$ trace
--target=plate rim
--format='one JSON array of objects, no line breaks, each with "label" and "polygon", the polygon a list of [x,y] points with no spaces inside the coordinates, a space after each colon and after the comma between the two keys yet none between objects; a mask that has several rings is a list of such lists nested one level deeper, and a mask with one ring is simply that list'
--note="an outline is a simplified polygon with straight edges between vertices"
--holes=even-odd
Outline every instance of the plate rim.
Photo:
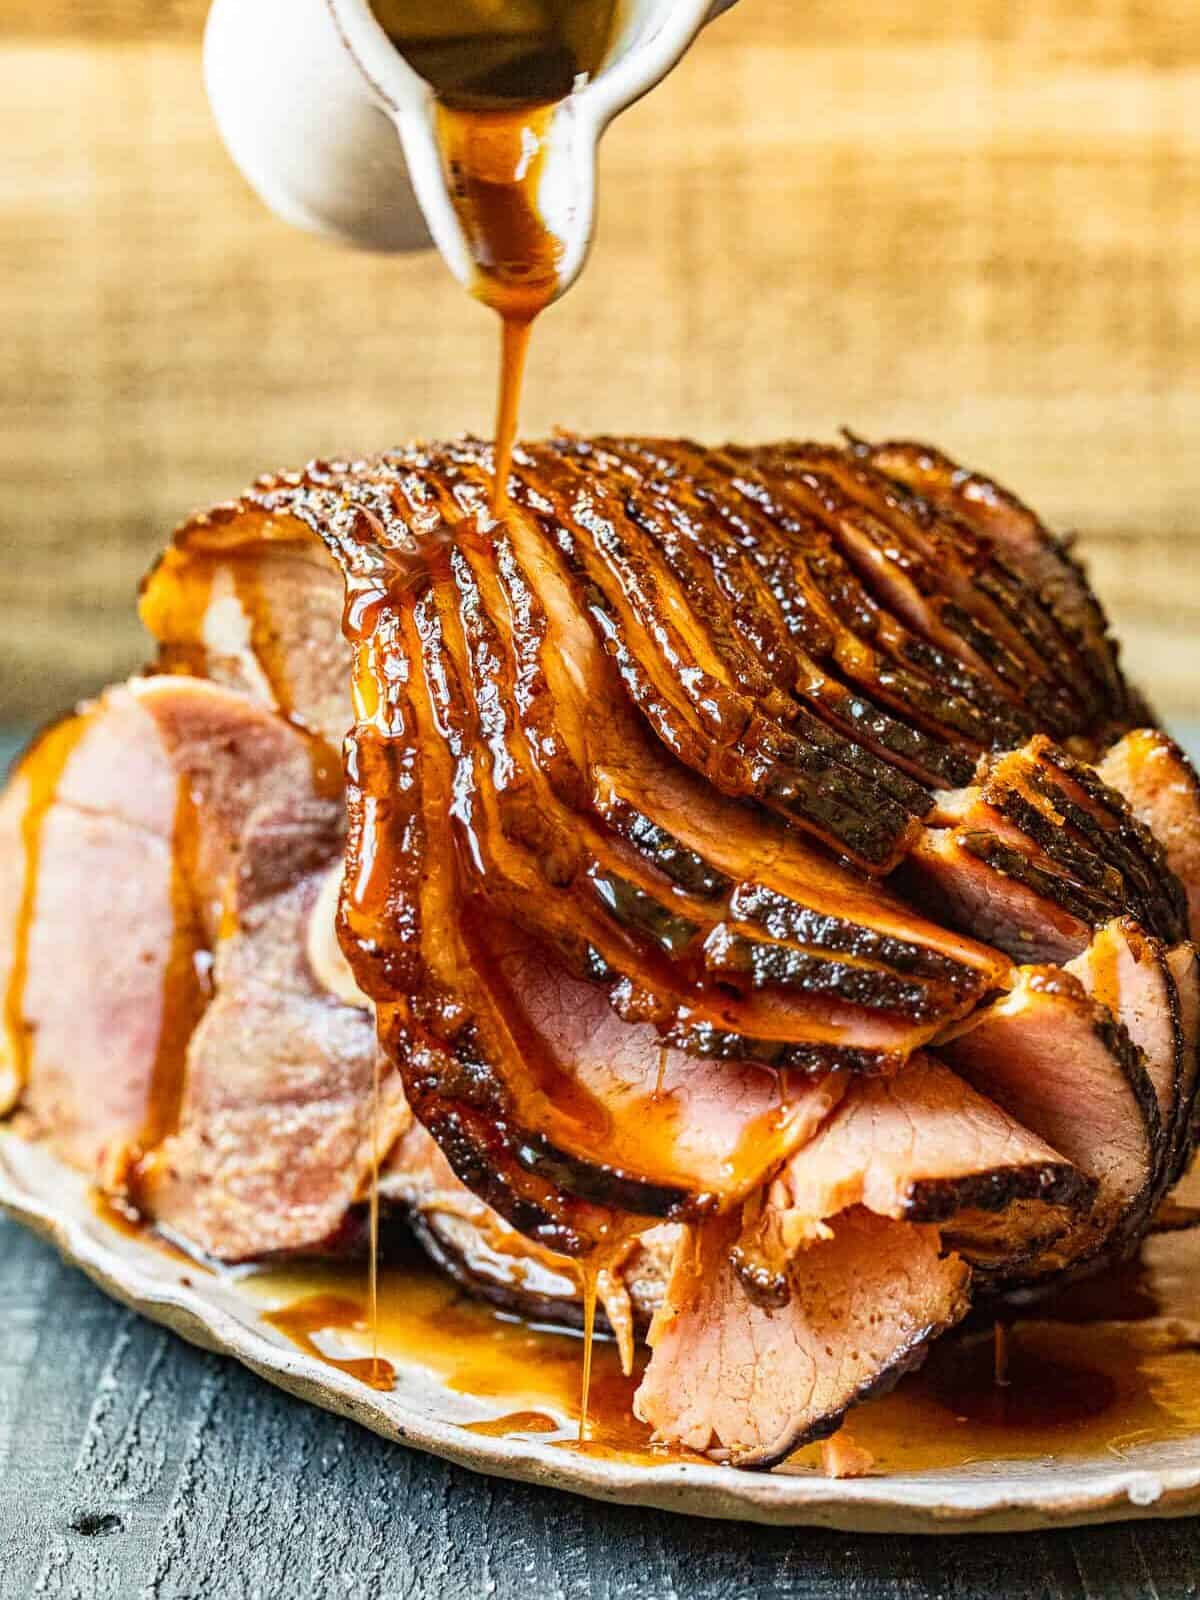
[{"label": "plate rim", "polygon": [[774,1525],[819,1526],[850,1532],[933,1534],[1024,1531],[1200,1513],[1200,1458],[1194,1466],[1120,1466],[1092,1486],[1053,1486],[1032,1477],[989,1493],[984,1478],[974,1479],[970,1501],[957,1505],[913,1492],[912,1474],[847,1479],[750,1473],[718,1464],[672,1461],[646,1466],[560,1452],[535,1440],[476,1435],[455,1422],[422,1412],[401,1395],[378,1396],[358,1381],[266,1332],[248,1299],[245,1319],[189,1282],[152,1269],[171,1258],[128,1240],[120,1253],[68,1209],[54,1207],[25,1183],[12,1156],[17,1146],[60,1168],[68,1181],[81,1182],[81,1174],[10,1130],[0,1129],[0,1209],[53,1245],[65,1262],[78,1268],[109,1297],[204,1349],[234,1358],[256,1375],[302,1400],[344,1417],[393,1442],[425,1452],[479,1474],[508,1478],[612,1503],[650,1507],[680,1514]]}]

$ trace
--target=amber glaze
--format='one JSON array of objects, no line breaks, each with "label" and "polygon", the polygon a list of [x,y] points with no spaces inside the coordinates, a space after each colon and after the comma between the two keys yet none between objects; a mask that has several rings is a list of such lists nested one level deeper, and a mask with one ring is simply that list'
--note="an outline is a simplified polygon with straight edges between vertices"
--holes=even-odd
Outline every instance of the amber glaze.
[{"label": "amber glaze", "polygon": [[[584,1351],[580,1334],[530,1325],[467,1296],[423,1258],[415,1254],[384,1265],[380,1275],[379,1346],[392,1363],[419,1364],[437,1375],[450,1390],[500,1406],[500,1415],[465,1424],[473,1431],[499,1437],[537,1432],[559,1448],[654,1462],[693,1456],[651,1445],[650,1430],[633,1416],[632,1402],[641,1371],[625,1377],[614,1341],[595,1336],[585,1434],[582,1424],[580,1374]],[[331,1339],[339,1350],[369,1349],[370,1335],[353,1268],[311,1268],[264,1272],[245,1279],[246,1292],[272,1306],[265,1319],[311,1355],[365,1379],[370,1361],[326,1352]]]},{"label": "amber glaze", "polygon": [[1119,945],[1118,937],[1110,927],[1105,927],[1094,936],[1091,946],[1091,963],[1093,975],[1093,998],[1108,1009],[1115,1019],[1120,1017]]},{"label": "amber glaze", "polygon": [[618,0],[528,0],[501,8],[474,0],[444,0],[436,5],[398,0],[374,0],[373,11],[402,55],[433,88],[438,100],[436,130],[445,179],[475,267],[474,295],[502,318],[502,345],[496,427],[493,504],[499,510],[504,504],[532,321],[557,295],[561,244],[540,215],[538,195],[548,135],[556,108],[568,97],[579,78],[597,72],[612,42]]},{"label": "amber glaze", "polygon": [[[996,1342],[991,1326],[949,1336],[935,1346],[925,1366],[888,1395],[857,1407],[849,1423],[854,1444],[874,1457],[874,1473],[938,1470],[994,1460],[1095,1457],[1118,1460],[1130,1449],[1195,1432],[1200,1425],[1200,1352],[1187,1341],[1187,1321],[1196,1315],[1200,1235],[1169,1235],[1148,1240],[1141,1259],[1093,1283],[1075,1286],[1006,1327],[1007,1383],[996,1383]],[[604,1336],[595,1340],[585,1439],[580,1443],[580,1335],[522,1323],[466,1296],[428,1263],[414,1256],[385,1266],[380,1281],[380,1344],[386,1358],[431,1369],[452,1390],[498,1406],[499,1414],[466,1424],[485,1436],[535,1436],[557,1447],[651,1465],[695,1455],[658,1448],[631,1410],[645,1351],[631,1377],[622,1375],[616,1346]],[[310,1267],[302,1272],[264,1272],[245,1281],[254,1299],[278,1307],[270,1320],[324,1360],[324,1339],[367,1346],[366,1321],[348,1269]],[[819,1444],[797,1450],[783,1470],[817,1475],[822,1471]]]},{"label": "amber glaze", "polygon": [[655,1102],[663,1097],[665,1075],[669,1052],[669,1047],[664,1044],[659,1046],[658,1051],[655,1086],[652,1097]]},{"label": "amber glaze", "polygon": [[47,728],[25,755],[12,782],[27,784],[27,795],[20,829],[24,858],[24,872],[14,934],[13,956],[4,999],[4,1024],[18,1086],[29,1080],[30,1032],[24,1011],[30,937],[37,900],[42,837],[45,820],[57,795],[67,764],[88,726],[88,716],[78,715],[63,719]]},{"label": "amber glaze", "polygon": [[595,1350],[595,1318],[599,1269],[590,1259],[582,1264],[582,1288],[584,1312],[583,1331],[584,1346],[580,1386],[578,1442],[582,1444],[587,1441],[592,1370]]},{"label": "amber glaze", "polygon": [[338,1358],[325,1353],[315,1341],[315,1334],[330,1332],[368,1333],[369,1325],[360,1300],[331,1294],[314,1294],[266,1315],[264,1320],[288,1336],[298,1347],[332,1367],[363,1382],[373,1389],[388,1391],[395,1385],[394,1367],[374,1354],[365,1358]]},{"label": "amber glaze", "polygon": [[127,1238],[152,1247],[162,1254],[205,1273],[212,1273],[217,1270],[212,1263],[188,1252],[159,1233],[152,1222],[145,1217],[126,1199],[120,1195],[108,1194],[98,1188],[92,1190],[90,1198],[93,1213],[102,1224]]},{"label": "amber glaze", "polygon": [[556,295],[560,242],[543,224],[537,203],[546,139],[556,107],[545,104],[502,110],[464,108],[444,103],[438,106],[437,131],[446,182],[476,269],[472,293],[501,318],[501,356],[496,420],[493,507],[504,507],[532,322]]},{"label": "amber glaze", "polygon": [[379,1276],[380,1254],[380,1203],[379,1186],[380,1164],[379,1134],[380,1116],[380,1056],[377,1049],[373,1058],[372,1089],[370,1108],[370,1171],[368,1265],[368,1322],[372,1340],[370,1386],[377,1388],[391,1387],[395,1370],[379,1358]]}]

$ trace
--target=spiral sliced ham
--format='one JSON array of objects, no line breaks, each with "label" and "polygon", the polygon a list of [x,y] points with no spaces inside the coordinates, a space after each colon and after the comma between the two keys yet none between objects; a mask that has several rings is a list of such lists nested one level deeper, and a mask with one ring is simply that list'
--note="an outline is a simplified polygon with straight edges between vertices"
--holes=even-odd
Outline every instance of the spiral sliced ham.
[{"label": "spiral sliced ham", "polygon": [[925,446],[802,443],[709,450],[685,440],[562,437],[517,448],[503,516],[493,516],[490,449],[469,438],[262,480],[243,498],[185,524],[144,588],[142,614],[160,649],[155,674],[107,694],[31,752],[0,804],[0,975],[7,989],[0,1093],[21,1125],[195,1247],[226,1261],[350,1245],[377,1147],[383,1196],[410,1212],[435,1260],[505,1306],[572,1320],[590,1272],[624,1348],[649,1321],[652,1352],[637,1410],[662,1438],[758,1467],[836,1428],[847,1407],[892,1382],[980,1295],[1089,1270],[1133,1247],[1192,1152],[1200,1011],[1194,932],[1200,785],[1123,681],[1105,619],[1071,554],[1016,497]]}]

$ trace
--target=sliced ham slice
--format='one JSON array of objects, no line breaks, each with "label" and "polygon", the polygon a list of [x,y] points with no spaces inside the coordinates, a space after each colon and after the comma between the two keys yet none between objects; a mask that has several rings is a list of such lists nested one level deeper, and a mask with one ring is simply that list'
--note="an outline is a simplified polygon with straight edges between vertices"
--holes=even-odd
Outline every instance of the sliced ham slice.
[{"label": "sliced ham slice", "polygon": [[1173,740],[1157,729],[1136,729],[1113,746],[1096,769],[1103,781],[1122,795],[1163,846],[1170,867],[1183,884],[1187,894],[1191,937],[1200,939],[1200,779],[1186,755]]},{"label": "sliced ham slice", "polygon": [[[1185,935],[1182,889],[1169,868],[1161,845],[1129,806],[1119,790],[1040,734],[1019,750],[982,760],[976,785],[938,793],[926,827],[897,882],[907,883],[920,899],[965,928],[986,930],[994,942],[1020,960],[1066,961],[1082,953],[1093,931],[1121,914],[1133,916],[1146,931],[1170,943]],[[994,901],[1001,914],[981,924],[975,918],[988,915],[988,901]]]},{"label": "sliced ham slice", "polygon": [[375,1148],[383,1155],[412,1120],[397,1075],[381,1063],[378,1117],[372,1109],[377,1047],[373,1017],[360,1005],[342,1003],[321,986],[308,961],[309,933],[332,864],[341,856],[341,818],[330,806],[295,796],[284,805],[258,810],[241,837],[237,874],[226,900],[225,931],[216,944],[212,999],[187,1047],[186,1072],[176,1128],[140,1162],[131,1184],[138,1208],[172,1234],[224,1262],[255,1259],[278,1253],[320,1250],[334,1238],[355,1202],[365,1198]]},{"label": "sliced ham slice", "polygon": [[1185,1060],[1185,1044],[1180,995],[1166,949],[1130,918],[1121,918],[1100,929],[1085,952],[1065,968],[1079,978],[1085,989],[1119,1021],[1143,1055],[1146,1070],[1155,1092],[1163,1135],[1157,1185],[1160,1189],[1169,1172],[1179,1118]]},{"label": "sliced ham slice", "polygon": [[1046,1249],[1090,1210],[1097,1184],[933,1057],[921,1054],[894,1077],[853,1080],[838,1107],[813,1138],[788,1161],[768,1189],[761,1209],[750,1209],[734,1260],[749,1295],[764,1303],[783,1304],[787,1299],[789,1265],[797,1250],[822,1234],[822,1221],[855,1204],[896,1220],[939,1223],[946,1239],[967,1261],[992,1273],[1013,1271]]},{"label": "sliced ham slice", "polygon": [[1132,897],[1121,873],[1088,839],[1081,838],[1054,807],[1053,798],[1034,787],[1039,769],[1028,751],[1022,750],[984,763],[980,784],[956,793],[937,795],[933,822],[957,827],[970,834],[989,835],[1019,853],[1040,870],[1066,882],[1062,887],[1095,915],[1112,916],[1139,910],[1141,902]]},{"label": "sliced ham slice", "polygon": [[1111,910],[1081,895],[1073,883],[1025,850],[993,832],[964,828],[924,828],[895,883],[909,892],[926,913],[941,916],[952,925],[985,940],[1021,962],[1062,962],[1085,950],[1094,925]]},{"label": "sliced ham slice", "polygon": [[23,1109],[30,1124],[74,1162],[115,1175],[136,1149],[156,1140],[177,1106],[183,1052],[208,993],[208,954],[222,921],[222,899],[242,831],[254,809],[293,793],[311,792],[314,768],[310,741],[242,696],[196,679],[164,677],[133,680],[42,738],[22,763],[6,802],[14,899],[0,908],[0,947],[12,940],[8,989],[9,1033],[25,1037]]},{"label": "sliced ham slice", "polygon": [[1050,1209],[1038,1231],[1043,1235],[1089,1205],[1095,1184],[1046,1142],[1026,1129],[930,1055],[917,1055],[895,1078],[857,1079],[817,1135],[791,1158],[771,1187],[767,1205],[779,1215],[812,1220],[830,1217],[852,1205],[864,1205],[876,1214],[902,1221],[946,1223],[958,1219],[957,1237],[970,1234],[963,1213],[1004,1211],[1017,1200],[1037,1200]]},{"label": "sliced ham slice", "polygon": [[0,1052],[0,1101],[20,1108],[25,1129],[89,1172],[121,1167],[122,1152],[140,1137],[147,1116],[164,1021],[167,971],[176,923],[172,895],[172,837],[178,805],[178,784],[155,721],[131,692],[113,689],[97,707],[48,731],[26,755],[0,804],[0,974],[7,1002]]},{"label": "sliced ham slice", "polygon": [[[18,1092],[24,1126],[193,1247],[224,1261],[322,1246],[363,1191],[370,1162],[368,1119],[376,1047],[372,1019],[360,1004],[340,1004],[313,975],[308,958],[310,923],[331,868],[340,858],[345,825],[341,799],[320,792],[311,740],[241,694],[184,676],[143,679],[110,691],[75,723],[54,731],[31,753],[5,799],[3,815],[12,847],[0,849],[10,879],[0,911],[1,943],[13,941],[31,863],[35,866],[19,993],[9,983],[28,1043]],[[385,1076],[379,1138],[383,1150],[409,1115]],[[30,794],[48,781],[54,786],[31,826]]]},{"label": "sliced ham slice", "polygon": [[1051,818],[1058,820],[1103,860],[1115,867],[1123,880],[1127,908],[1133,911],[1146,929],[1171,945],[1186,938],[1188,933],[1188,907],[1184,887],[1169,865],[1163,845],[1139,818],[1119,791],[1105,783],[1095,768],[1075,758],[1066,749],[1039,735],[1021,755],[1027,757],[1033,785]]},{"label": "sliced ham slice", "polygon": [[1044,1270],[1079,1263],[1119,1244],[1143,1218],[1161,1158],[1163,1134],[1157,1099],[1141,1053],[1106,1008],[1090,999],[1079,979],[1056,968],[1024,967],[1011,992],[981,1014],[970,1029],[938,1050],[976,1088],[1098,1182],[1097,1200],[1092,1216],[1040,1258]]},{"label": "sliced ham slice", "polygon": [[224,506],[192,520],[181,529],[143,585],[138,611],[144,624],[159,644],[159,670],[193,674],[234,689],[298,722],[323,739],[335,753],[351,722],[348,683],[349,652],[341,630],[344,588],[340,572],[314,533],[298,519]]},{"label": "sliced ham slice", "polygon": [[[839,1100],[846,1084],[844,1074],[809,1075],[750,1062],[698,1061],[662,1044],[653,1026],[623,1022],[612,1010],[601,990],[566,973],[516,929],[494,921],[471,930],[477,966],[490,974],[490,990],[509,1036],[509,1047],[477,1054],[477,1070],[495,1070],[508,1108],[507,1121],[527,1163],[535,1161],[577,1191],[598,1201],[638,1184],[675,1194],[677,1202],[707,1194],[731,1200],[744,1196],[810,1135]],[[647,1197],[651,1215],[659,1204]]]},{"label": "sliced ham slice", "polygon": [[835,1219],[830,1236],[795,1257],[787,1305],[769,1309],[750,1300],[729,1258],[740,1226],[736,1216],[718,1216],[686,1230],[679,1244],[665,1298],[647,1337],[654,1353],[634,1401],[635,1413],[652,1427],[657,1437],[744,1467],[770,1467],[804,1442],[833,1434],[850,1406],[890,1387],[922,1357],[930,1341],[965,1315],[970,1271],[959,1256],[944,1253],[936,1226],[895,1222],[856,1207]]}]

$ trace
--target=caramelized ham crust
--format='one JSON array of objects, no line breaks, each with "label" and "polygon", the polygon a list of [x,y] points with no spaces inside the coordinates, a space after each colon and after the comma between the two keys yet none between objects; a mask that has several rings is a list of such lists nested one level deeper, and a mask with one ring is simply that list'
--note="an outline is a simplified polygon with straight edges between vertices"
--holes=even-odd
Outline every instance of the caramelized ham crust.
[{"label": "caramelized ham crust", "polygon": [[[1163,1135],[1156,1175],[1157,1187],[1167,1180],[1177,1137],[1177,1125],[1183,1114],[1184,1077],[1187,1066],[1181,995],[1167,950],[1128,917],[1102,927],[1085,953],[1066,967],[1124,1028],[1130,1040],[1140,1050],[1148,1078],[1154,1090]],[[1184,982],[1190,986],[1192,973],[1184,971]]]}]

